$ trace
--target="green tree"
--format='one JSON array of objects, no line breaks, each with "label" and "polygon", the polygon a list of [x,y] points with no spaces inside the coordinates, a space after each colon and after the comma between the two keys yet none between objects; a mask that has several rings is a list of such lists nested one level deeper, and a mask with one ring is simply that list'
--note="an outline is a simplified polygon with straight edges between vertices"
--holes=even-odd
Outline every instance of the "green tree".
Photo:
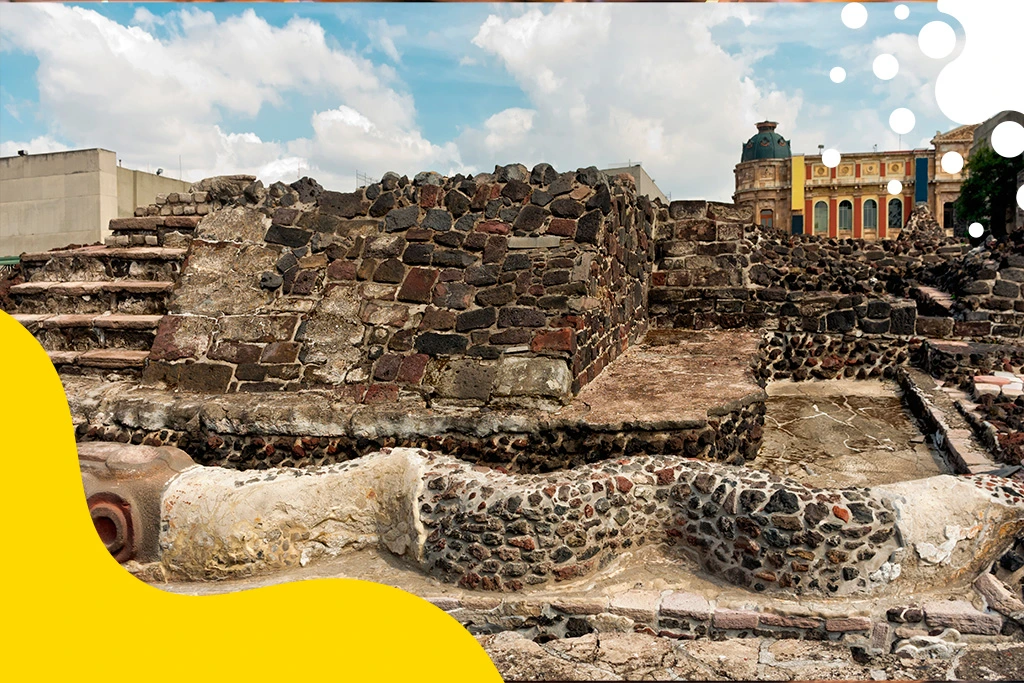
[{"label": "green tree", "polygon": [[1024,154],[1011,158],[1002,157],[988,146],[983,146],[966,164],[966,178],[962,184],[959,196],[955,205],[955,211],[960,225],[966,226],[974,222],[979,222],[998,239],[1006,239],[1008,220],[1012,223],[1016,204],[1017,176],[1024,167]]}]

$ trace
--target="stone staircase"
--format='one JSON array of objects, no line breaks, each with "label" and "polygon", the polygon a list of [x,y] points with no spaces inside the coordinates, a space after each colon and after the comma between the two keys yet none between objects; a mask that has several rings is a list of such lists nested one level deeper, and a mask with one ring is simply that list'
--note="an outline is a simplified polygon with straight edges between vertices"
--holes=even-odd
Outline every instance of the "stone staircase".
[{"label": "stone staircase", "polygon": [[[21,267],[25,282],[10,287],[9,296],[13,304],[7,311],[38,339],[59,371],[66,374],[86,374],[116,372],[135,375],[145,366],[158,326],[166,311],[167,298],[176,284],[198,216],[145,216],[111,220],[112,234],[106,244],[22,254]],[[164,246],[167,235],[174,236],[167,240],[176,246]],[[167,218],[175,224],[167,227]]]}]

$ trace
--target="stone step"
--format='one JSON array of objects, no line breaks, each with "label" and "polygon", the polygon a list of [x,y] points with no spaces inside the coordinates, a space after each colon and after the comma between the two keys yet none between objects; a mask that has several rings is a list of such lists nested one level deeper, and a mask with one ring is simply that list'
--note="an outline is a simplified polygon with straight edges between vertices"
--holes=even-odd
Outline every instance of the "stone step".
[{"label": "stone step", "polygon": [[129,315],[109,314],[14,314],[14,318],[33,334],[43,347],[49,351],[85,351],[97,349],[119,349],[145,351],[151,349],[162,315]]},{"label": "stone step", "polygon": [[27,282],[45,282],[50,281],[69,282],[119,280],[124,279],[158,281],[171,281],[177,278],[187,251],[181,248],[154,247],[114,248],[97,245],[88,247],[27,254],[22,257],[22,268]]},{"label": "stone step", "polygon": [[70,249],[61,249],[49,251],[23,254],[21,258],[22,263],[37,262],[44,262],[54,259],[67,259],[79,257],[98,259],[118,259],[139,261],[150,260],[182,260],[188,250],[180,248],[156,247],[133,247],[123,248],[100,245],[94,245]]},{"label": "stone step", "polygon": [[137,330],[155,330],[164,316],[160,315],[91,314],[15,314],[11,316],[29,330],[86,327],[94,327],[104,329]]},{"label": "stone step", "polygon": [[9,291],[13,295],[23,296],[28,295],[45,294],[67,296],[88,296],[106,293],[122,292],[142,294],[171,292],[175,282],[164,281],[119,280],[115,281],[53,282],[55,281],[28,282],[12,286]]},{"label": "stone step", "polygon": [[153,234],[165,231],[177,231],[182,232],[193,231],[203,217],[199,215],[186,216],[156,216],[117,218],[110,221],[109,228],[115,234],[149,233]]},{"label": "stone step", "polygon": [[149,350],[101,349],[84,351],[54,351],[48,352],[51,362],[56,366],[74,366],[94,368],[117,369],[143,368],[149,355]]},{"label": "stone step", "polygon": [[64,282],[44,281],[28,282],[13,286],[9,291],[15,303],[9,313],[30,314],[90,314],[94,316],[105,313],[115,314],[156,316],[166,313],[166,299],[176,283],[164,280],[96,280]]}]

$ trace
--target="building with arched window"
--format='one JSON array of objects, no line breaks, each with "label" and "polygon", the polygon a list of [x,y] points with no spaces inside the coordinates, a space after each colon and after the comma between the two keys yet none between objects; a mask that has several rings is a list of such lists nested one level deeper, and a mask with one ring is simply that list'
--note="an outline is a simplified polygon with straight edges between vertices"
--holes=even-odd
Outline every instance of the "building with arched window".
[{"label": "building with arched window", "polygon": [[[794,155],[789,141],[776,132],[776,122],[764,121],[757,124],[758,132],[743,145],[741,160],[735,169],[735,204],[748,206],[761,223],[785,232],[825,235],[840,238],[888,239],[896,237],[917,204],[926,203],[939,224],[951,234],[956,221],[952,211],[963,178],[961,172],[947,173],[941,169],[941,157],[948,152],[956,152],[968,158],[977,125],[962,126],[946,133],[939,133],[931,140],[932,148],[881,152],[844,153],[837,167],[825,166],[820,155]],[[899,180],[899,190],[894,196],[889,193],[891,180]]]}]

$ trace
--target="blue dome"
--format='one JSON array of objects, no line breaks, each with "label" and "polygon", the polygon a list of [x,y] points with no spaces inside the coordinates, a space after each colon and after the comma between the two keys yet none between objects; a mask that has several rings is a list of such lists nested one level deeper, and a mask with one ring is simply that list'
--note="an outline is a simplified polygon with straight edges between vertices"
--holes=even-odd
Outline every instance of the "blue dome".
[{"label": "blue dome", "polygon": [[741,162],[763,159],[778,159],[791,157],[790,143],[774,131],[777,126],[775,122],[765,121],[757,124],[759,132],[747,141],[743,146]]}]

